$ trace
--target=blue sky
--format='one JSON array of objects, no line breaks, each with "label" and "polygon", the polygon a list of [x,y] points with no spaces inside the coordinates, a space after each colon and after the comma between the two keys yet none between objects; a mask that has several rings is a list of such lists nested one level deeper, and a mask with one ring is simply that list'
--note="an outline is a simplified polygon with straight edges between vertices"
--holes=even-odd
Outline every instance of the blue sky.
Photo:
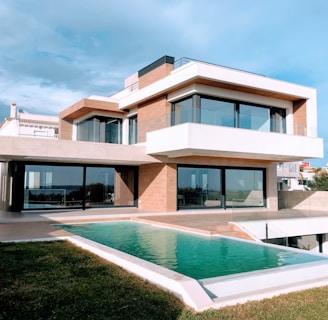
[{"label": "blue sky", "polygon": [[[32,113],[55,114],[81,99],[94,94],[107,96],[123,88],[125,78],[162,56],[187,57],[245,70],[315,88],[318,96],[318,135],[324,138],[326,151],[328,148],[328,126],[326,122],[328,111],[328,45],[327,37],[328,23],[328,1],[324,0],[167,0],[47,0],[0,0],[0,120],[9,116],[10,101],[15,101],[18,107]],[[310,161],[314,167],[325,165],[328,161],[328,150],[324,159]]]}]

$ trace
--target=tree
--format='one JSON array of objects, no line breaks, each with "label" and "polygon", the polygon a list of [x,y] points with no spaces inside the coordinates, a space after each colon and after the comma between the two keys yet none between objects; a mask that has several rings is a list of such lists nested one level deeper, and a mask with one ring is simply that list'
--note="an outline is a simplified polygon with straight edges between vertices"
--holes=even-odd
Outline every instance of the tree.
[{"label": "tree", "polygon": [[323,171],[318,171],[315,176],[314,175],[313,181],[309,181],[308,186],[311,190],[318,191],[328,191],[328,173]]}]

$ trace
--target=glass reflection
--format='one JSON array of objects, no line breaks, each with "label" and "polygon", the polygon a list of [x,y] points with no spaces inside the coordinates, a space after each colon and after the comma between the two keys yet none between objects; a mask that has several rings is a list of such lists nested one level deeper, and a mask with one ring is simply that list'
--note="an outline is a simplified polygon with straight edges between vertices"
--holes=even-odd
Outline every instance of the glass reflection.
[{"label": "glass reflection", "polygon": [[115,172],[114,168],[100,167],[86,167],[86,205],[89,206],[110,205],[114,205],[114,176]]},{"label": "glass reflection", "polygon": [[221,170],[214,168],[202,168],[182,167],[178,167],[178,189],[177,202],[178,208],[191,207],[221,207]]},{"label": "glass reflection", "polygon": [[201,123],[214,125],[223,126],[234,127],[234,103],[227,102],[218,100],[205,98],[201,98]]},{"label": "glass reflection", "polygon": [[118,144],[122,143],[122,119],[107,117],[95,116],[77,124],[77,140],[82,141],[89,141],[98,142],[113,143]]},{"label": "glass reflection", "polygon": [[193,101],[192,97],[185,99],[173,104],[172,125],[175,125],[184,123],[189,122],[193,122]]},{"label": "glass reflection", "polygon": [[239,127],[242,128],[256,130],[261,131],[270,132],[270,109],[261,107],[242,104],[240,104],[239,115]]},{"label": "glass reflection", "polygon": [[254,170],[232,169],[226,169],[226,205],[234,207],[257,206],[264,206],[263,174],[263,170]]},{"label": "glass reflection", "polygon": [[82,205],[83,197],[83,169],[80,167],[68,166],[26,165],[24,188],[24,209],[42,209],[46,208],[79,207]]},{"label": "glass reflection", "polygon": [[241,128],[269,132],[273,132],[286,133],[286,110],[281,108],[242,102],[234,100],[228,101],[218,98],[199,95],[196,94],[189,97],[173,103],[172,106],[172,121],[171,125],[175,125],[190,122],[221,126]]},{"label": "glass reflection", "polygon": [[131,206],[135,205],[135,179],[136,175],[135,168],[122,166],[116,167],[97,167],[50,165],[37,165],[25,164],[24,187],[24,196],[23,209],[48,209],[77,208],[107,206]]},{"label": "glass reflection", "polygon": [[138,120],[137,116],[134,116],[129,118],[129,144],[134,144],[138,143]]}]

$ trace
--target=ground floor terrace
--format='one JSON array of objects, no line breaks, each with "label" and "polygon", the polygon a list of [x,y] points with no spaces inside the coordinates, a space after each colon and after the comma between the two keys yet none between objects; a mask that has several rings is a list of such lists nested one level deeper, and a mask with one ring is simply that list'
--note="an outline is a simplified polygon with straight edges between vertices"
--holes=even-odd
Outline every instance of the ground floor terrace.
[{"label": "ground floor terrace", "polygon": [[287,209],[275,211],[271,211],[265,208],[230,208],[226,210],[215,210],[211,209],[203,210],[186,210],[167,212],[158,212],[143,210],[135,207],[125,208],[104,208],[81,210],[77,209],[67,210],[40,210],[32,211],[28,210],[20,212],[0,211],[0,241],[21,240],[31,240],[43,238],[51,238],[67,234],[53,224],[60,223],[82,223],[101,222],[121,220],[137,220],[170,227],[207,234],[215,234],[264,241],[276,238],[283,238],[303,235],[320,234],[328,233],[328,211]]},{"label": "ground floor terrace", "polygon": [[192,210],[165,212],[157,212],[141,210],[137,208],[102,208],[98,209],[62,211],[32,211],[12,212],[0,211],[0,242],[9,241],[34,241],[66,239],[78,246],[97,254],[106,259],[119,265],[127,270],[180,296],[186,304],[199,311],[272,296],[278,294],[328,284],[328,274],[322,271],[328,270],[324,261],[302,267],[278,268],[280,271],[262,271],[201,280],[196,280],[176,273],[167,269],[125,255],[110,248],[64,231],[58,224],[80,224],[98,222],[106,222],[124,220],[132,220],[158,226],[210,235],[220,235],[224,237],[233,238],[237,237],[243,241],[259,243],[268,242],[274,237],[281,239],[291,239],[305,234],[314,236],[317,242],[317,252],[320,245],[325,257],[328,251],[325,242],[328,231],[328,211],[291,210],[271,211],[264,208],[219,210]]}]

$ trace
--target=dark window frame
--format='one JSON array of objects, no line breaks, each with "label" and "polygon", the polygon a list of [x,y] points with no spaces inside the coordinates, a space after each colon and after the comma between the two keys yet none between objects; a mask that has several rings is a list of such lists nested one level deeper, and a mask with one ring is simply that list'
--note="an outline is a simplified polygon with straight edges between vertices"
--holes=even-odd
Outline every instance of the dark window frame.
[{"label": "dark window frame", "polygon": [[[76,123],[77,131],[76,135],[77,141],[98,142],[103,143],[107,143],[122,144],[122,118],[106,116],[101,116],[95,115]],[[117,128],[116,133],[113,137],[110,133],[112,128],[111,124],[117,122]],[[82,130],[84,125],[86,131],[79,131]],[[98,125],[98,128],[95,127]]]},{"label": "dark window frame", "polygon": [[129,118],[129,145],[138,143],[138,118],[137,114],[130,117]]},{"label": "dark window frame", "polygon": [[[201,114],[201,102],[202,98],[234,104],[234,128],[240,128],[240,105],[248,106],[267,109],[269,112],[268,122],[269,120],[270,131],[264,131],[269,132],[286,133],[286,119],[287,113],[285,108],[281,108],[267,105],[249,102],[238,100],[216,97],[208,95],[200,94],[193,94],[191,95],[175,101],[171,103],[171,126],[173,126],[181,123],[177,123],[176,119],[177,113],[176,108],[176,104],[186,100],[191,99],[192,117],[190,122],[197,123],[202,123]],[[276,118],[277,113],[281,119],[281,123],[280,127],[277,123]]]},{"label": "dark window frame", "polygon": [[[76,167],[82,169],[82,183],[81,187],[83,198],[80,204],[74,207],[74,209],[79,208],[85,210],[86,208],[86,180],[87,168],[112,168],[121,170],[127,168],[133,170],[134,174],[134,185],[133,204],[129,205],[116,205],[115,207],[138,207],[138,167],[134,166],[117,165],[93,164],[70,163],[66,163],[31,161],[14,161],[10,163],[10,168],[13,179],[12,202],[11,210],[19,212],[23,210],[26,211],[49,210],[53,210],[53,208],[41,208],[37,209],[29,208],[24,208],[24,202],[25,182],[26,166],[40,166],[44,167],[48,166],[61,167]],[[47,190],[47,188],[41,188],[41,190]],[[67,206],[65,209],[63,206],[62,210],[67,210]],[[108,205],[103,205],[104,208],[108,207]],[[92,208],[95,206],[90,206],[87,208]],[[55,210],[61,210],[59,207]],[[69,180],[69,176],[67,179]]]},{"label": "dark window frame", "polygon": [[[266,172],[267,172],[266,168],[260,167],[259,168],[255,167],[249,167],[227,166],[218,166],[200,165],[178,164],[177,167],[177,186],[176,184],[177,194],[178,194],[179,181],[178,176],[178,172],[179,168],[185,168],[208,169],[219,169],[221,174],[221,182],[220,180],[221,188],[221,205],[214,208],[219,209],[217,208],[225,209],[233,206],[227,206],[226,200],[227,192],[226,187],[227,189],[226,182],[226,170],[241,170],[258,171],[262,171],[263,183],[263,206],[253,206],[256,207],[266,207],[267,193],[267,181]],[[179,205],[179,199],[177,199],[177,210],[191,209],[191,207],[184,207]],[[203,209],[206,207],[202,207],[198,209]],[[250,205],[246,207],[251,207]]]}]

